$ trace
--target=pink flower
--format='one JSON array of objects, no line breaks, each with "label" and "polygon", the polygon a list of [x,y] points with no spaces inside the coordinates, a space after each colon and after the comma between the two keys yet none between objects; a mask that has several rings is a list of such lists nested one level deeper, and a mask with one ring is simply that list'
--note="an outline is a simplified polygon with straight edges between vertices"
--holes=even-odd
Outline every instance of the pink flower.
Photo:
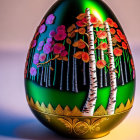
[{"label": "pink flower", "polygon": [[34,60],[39,60],[39,53],[35,53],[34,58]]},{"label": "pink flower", "polygon": [[42,41],[39,43],[39,47],[42,47],[44,45],[44,41]]},{"label": "pink flower", "polygon": [[48,38],[47,41],[49,44],[54,45],[55,42],[54,42],[52,38]]},{"label": "pink flower", "polygon": [[68,52],[65,50],[64,49],[61,53],[61,57],[62,56],[64,57],[68,55]]},{"label": "pink flower", "polygon": [[30,74],[33,76],[36,76],[37,72],[37,71],[33,66],[30,70]]},{"label": "pink flower", "polygon": [[31,44],[31,47],[34,48],[36,46],[37,42],[36,40],[33,40]]},{"label": "pink flower", "polygon": [[39,59],[41,62],[45,61],[46,57],[46,55],[47,54],[44,53],[40,54]]},{"label": "pink flower", "polygon": [[56,32],[63,31],[65,32],[65,26],[63,25],[59,25],[61,26],[58,26],[56,30],[58,31]]},{"label": "pink flower", "polygon": [[33,60],[33,62],[35,65],[39,63],[39,60]]},{"label": "pink flower", "polygon": [[60,54],[64,49],[65,51],[65,46],[64,45],[60,43],[56,43],[53,48],[54,54]]},{"label": "pink flower", "polygon": [[40,34],[44,32],[46,28],[45,24],[44,24],[40,26],[39,31]]},{"label": "pink flower", "polygon": [[46,43],[43,49],[43,52],[46,54],[48,54],[53,51],[52,45],[50,43]]},{"label": "pink flower", "polygon": [[46,24],[53,24],[55,17],[53,14],[51,14],[47,17],[46,22]]},{"label": "pink flower", "polygon": [[54,36],[56,37],[54,37],[56,41],[61,41],[65,39],[67,35],[65,31],[61,30]]},{"label": "pink flower", "polygon": [[53,30],[52,30],[49,35],[49,36],[53,38],[56,34],[57,33]]},{"label": "pink flower", "polygon": [[39,44],[38,48],[36,49],[39,51],[41,51],[44,44],[44,41],[41,41]]}]

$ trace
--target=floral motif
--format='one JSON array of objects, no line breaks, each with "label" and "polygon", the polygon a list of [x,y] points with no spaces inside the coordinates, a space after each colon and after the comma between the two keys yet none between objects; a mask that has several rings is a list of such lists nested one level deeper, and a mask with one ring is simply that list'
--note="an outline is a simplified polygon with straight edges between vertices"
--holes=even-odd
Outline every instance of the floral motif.
[{"label": "floral motif", "polygon": [[46,55],[47,54],[43,53],[41,54],[40,54],[39,58],[40,62],[41,62],[45,61],[46,57]]},{"label": "floral motif", "polygon": [[65,46],[64,45],[60,43],[56,43],[53,48],[54,50],[53,49],[54,54],[60,54],[64,49],[65,51]]},{"label": "floral motif", "polygon": [[41,25],[39,29],[39,33],[41,34],[45,31],[46,27],[44,23],[43,25]]},{"label": "floral motif", "polygon": [[46,24],[53,24],[55,17],[53,14],[51,14],[47,17],[46,22]]},{"label": "floral motif", "polygon": [[43,52],[46,54],[48,54],[53,51],[52,45],[50,43],[46,43],[43,48]]},{"label": "floral motif", "polygon": [[114,55],[117,56],[121,56],[123,52],[122,49],[121,49],[117,47],[114,49]]},{"label": "floral motif", "polygon": [[36,47],[37,43],[36,39],[35,41],[34,39],[31,44],[32,49],[33,48]]},{"label": "floral motif", "polygon": [[49,35],[49,36],[53,38],[56,34],[55,30],[52,30]]},{"label": "floral motif", "polygon": [[97,68],[101,69],[105,67],[106,65],[106,61],[104,60],[98,60],[96,64],[97,66]]},{"label": "floral motif", "polygon": [[56,41],[61,41],[65,39],[67,35],[66,32],[65,27],[66,26],[62,25],[57,28],[57,32],[55,36],[54,37]]},{"label": "floral motif", "polygon": [[107,33],[104,31],[99,31],[98,30],[97,35],[99,39],[103,39],[107,38]]},{"label": "floral motif", "polygon": [[30,74],[33,76],[36,76],[37,72],[36,68],[32,67],[30,70]]}]

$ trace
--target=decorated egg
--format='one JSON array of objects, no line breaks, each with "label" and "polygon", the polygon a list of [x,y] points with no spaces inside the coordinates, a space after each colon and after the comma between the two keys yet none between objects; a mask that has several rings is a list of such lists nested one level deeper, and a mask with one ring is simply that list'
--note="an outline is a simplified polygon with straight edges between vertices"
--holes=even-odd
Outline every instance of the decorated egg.
[{"label": "decorated egg", "polygon": [[98,138],[106,135],[123,120],[127,116],[131,109],[133,104],[135,87],[135,70],[131,50],[125,35],[116,17],[107,5],[100,0],[58,0],[45,15],[37,29],[30,46],[27,57],[25,69],[25,85],[27,100],[30,107],[35,116],[46,126],[59,134],[66,135],[69,137],[86,138]]}]

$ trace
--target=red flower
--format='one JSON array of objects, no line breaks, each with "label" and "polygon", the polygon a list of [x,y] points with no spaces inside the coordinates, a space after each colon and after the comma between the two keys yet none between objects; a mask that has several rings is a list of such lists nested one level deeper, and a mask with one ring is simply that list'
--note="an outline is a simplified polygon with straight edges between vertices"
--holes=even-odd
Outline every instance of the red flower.
[{"label": "red flower", "polygon": [[96,64],[97,66],[97,68],[101,69],[105,67],[106,65],[106,61],[104,60],[98,60]]},{"label": "red flower", "polygon": [[86,63],[90,62],[89,61],[89,54],[85,52],[83,52],[82,55],[82,60]]},{"label": "red flower", "polygon": [[64,57],[68,55],[68,52],[65,50],[64,49],[61,53],[61,56]]},{"label": "red flower", "polygon": [[114,22],[113,21],[113,26],[116,28],[118,28],[118,25]]},{"label": "red flower", "polygon": [[107,20],[106,20],[111,28],[112,27],[114,26],[114,23],[112,19],[111,18],[107,18]]},{"label": "red flower", "polygon": [[65,46],[64,45],[60,43],[56,43],[53,48],[54,54],[60,54],[64,49],[65,51]]},{"label": "red flower", "polygon": [[114,52],[114,55],[117,56],[121,56],[123,52],[122,49],[121,49],[117,47],[116,47],[113,52]]},{"label": "red flower", "polygon": [[82,21],[78,21],[76,22],[77,26],[81,27],[85,27],[86,26],[84,22]]},{"label": "red flower", "polygon": [[67,35],[65,31],[61,30],[58,32],[57,33],[54,37],[56,41],[61,41],[65,39]]},{"label": "red flower", "polygon": [[103,50],[107,50],[108,46],[108,44],[106,43],[101,42],[100,45],[100,49]]},{"label": "red flower", "polygon": [[122,48],[126,50],[127,50],[127,46],[125,42],[122,42]]},{"label": "red flower", "polygon": [[81,20],[84,24],[87,24],[87,20],[86,17]]},{"label": "red flower", "polygon": [[118,35],[113,36],[115,37],[118,42],[121,42],[121,40]]},{"label": "red flower", "polygon": [[90,20],[92,24],[97,24],[98,22],[98,20],[95,16],[91,15],[91,20]]},{"label": "red flower", "polygon": [[101,39],[105,39],[107,37],[107,33],[104,31],[98,31],[97,34],[98,38]]},{"label": "red flower", "polygon": [[66,32],[65,31],[65,26],[63,25],[61,25],[57,27],[57,32],[62,31]]},{"label": "red flower", "polygon": [[122,33],[119,29],[117,29],[117,33],[121,39],[124,39],[124,35]]},{"label": "red flower", "polygon": [[131,59],[131,63],[133,71],[135,69],[134,64],[134,62],[132,58]]},{"label": "red flower", "polygon": [[112,28],[110,29],[110,33],[114,35],[116,31],[114,30],[116,29]]}]

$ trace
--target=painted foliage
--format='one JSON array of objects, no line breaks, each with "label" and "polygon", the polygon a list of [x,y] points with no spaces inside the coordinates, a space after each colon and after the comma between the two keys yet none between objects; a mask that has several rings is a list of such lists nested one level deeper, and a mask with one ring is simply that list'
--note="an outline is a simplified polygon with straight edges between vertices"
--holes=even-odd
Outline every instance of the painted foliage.
[{"label": "painted foliage", "polygon": [[35,82],[41,86],[63,90],[70,91],[76,93],[84,89],[88,89],[88,95],[84,106],[82,110],[84,116],[92,116],[94,112],[95,107],[97,98],[97,89],[106,87],[111,86],[109,101],[107,108],[108,115],[114,114],[116,101],[117,87],[119,85],[123,85],[135,79],[135,71],[132,56],[129,45],[125,36],[115,21],[108,17],[105,22],[100,21],[96,16],[90,13],[90,9],[87,8],[85,13],[81,13],[75,18],[75,22],[68,25],[59,25],[54,29],[50,31],[47,37],[40,41],[38,38],[46,32],[48,27],[54,25],[56,18],[53,13],[47,16],[47,18],[43,19],[37,30],[30,47],[27,58],[25,70],[25,78],[31,80]]}]

